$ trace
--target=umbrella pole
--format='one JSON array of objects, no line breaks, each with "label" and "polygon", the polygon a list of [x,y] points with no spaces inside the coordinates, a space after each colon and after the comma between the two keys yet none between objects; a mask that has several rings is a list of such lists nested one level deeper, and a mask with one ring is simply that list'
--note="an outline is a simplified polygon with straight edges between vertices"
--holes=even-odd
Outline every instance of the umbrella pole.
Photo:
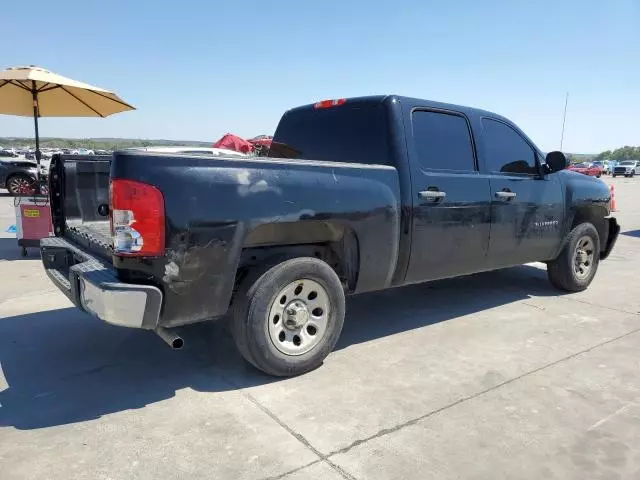
[{"label": "umbrella pole", "polygon": [[38,94],[35,81],[32,81],[32,91],[31,89],[33,100],[33,109],[35,132],[35,141],[36,145],[35,150],[35,154],[37,166],[37,173],[36,173],[38,181],[40,180],[40,162],[41,154],[40,156],[39,137],[39,130],[38,121],[39,113],[38,98]]}]

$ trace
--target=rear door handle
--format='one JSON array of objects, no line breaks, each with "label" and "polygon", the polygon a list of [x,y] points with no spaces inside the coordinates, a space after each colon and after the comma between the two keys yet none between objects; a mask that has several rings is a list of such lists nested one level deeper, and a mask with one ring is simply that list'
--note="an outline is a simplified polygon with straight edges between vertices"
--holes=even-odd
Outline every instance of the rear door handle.
[{"label": "rear door handle", "polygon": [[508,191],[498,191],[494,193],[497,198],[498,198],[506,200],[510,200],[518,195],[514,192]]},{"label": "rear door handle", "polygon": [[424,199],[431,200],[437,200],[442,199],[446,197],[446,192],[435,190],[425,190],[419,192],[419,197]]}]

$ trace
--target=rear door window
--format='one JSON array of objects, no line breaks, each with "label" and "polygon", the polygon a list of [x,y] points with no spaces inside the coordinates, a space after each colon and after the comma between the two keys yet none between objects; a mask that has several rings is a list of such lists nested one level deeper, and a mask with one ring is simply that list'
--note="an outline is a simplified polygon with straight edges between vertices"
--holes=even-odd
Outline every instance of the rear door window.
[{"label": "rear door window", "polygon": [[367,164],[389,164],[388,134],[384,106],[378,103],[349,105],[348,99],[345,104],[327,108],[302,108],[287,113],[280,122],[270,149],[269,157],[348,162]]},{"label": "rear door window", "polygon": [[417,110],[412,113],[412,121],[413,139],[420,164],[423,169],[464,172],[475,171],[475,157],[471,134],[467,120],[461,115],[442,112]]}]

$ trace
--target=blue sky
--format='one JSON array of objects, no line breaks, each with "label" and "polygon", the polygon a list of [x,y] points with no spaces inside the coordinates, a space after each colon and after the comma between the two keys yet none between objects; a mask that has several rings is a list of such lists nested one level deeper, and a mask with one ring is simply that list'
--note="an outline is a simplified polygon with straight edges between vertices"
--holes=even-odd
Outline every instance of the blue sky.
[{"label": "blue sky", "polygon": [[[511,118],[545,150],[559,148],[565,92],[570,91],[564,151],[595,152],[628,144],[640,146],[640,0],[439,1],[425,0],[364,1],[350,0],[311,2],[289,0],[216,2],[210,1],[121,1],[33,0],[29,2],[4,2],[1,15],[3,40],[0,68],[34,63],[55,72],[117,92],[139,110],[101,119],[41,119],[41,136],[96,137],[126,137],[215,140],[227,131],[246,136],[273,132],[284,109],[322,99],[381,93],[395,93],[486,108]],[[0,136],[32,136],[32,120],[0,115]]]}]

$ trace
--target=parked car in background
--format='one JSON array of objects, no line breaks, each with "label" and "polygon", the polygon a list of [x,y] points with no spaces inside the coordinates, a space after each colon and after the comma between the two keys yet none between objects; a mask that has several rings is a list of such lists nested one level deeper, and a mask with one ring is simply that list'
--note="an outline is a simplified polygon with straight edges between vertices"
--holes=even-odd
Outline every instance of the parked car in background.
[{"label": "parked car in background", "polygon": [[20,159],[2,157],[0,160],[0,188],[6,188],[12,196],[35,194],[37,183],[37,171],[36,164],[31,161]]},{"label": "parked car in background", "polygon": [[77,149],[71,150],[70,154],[75,155],[95,155],[95,153],[93,150],[82,148]]},{"label": "parked car in background", "polygon": [[597,177],[595,178],[600,178],[602,174],[602,168],[591,164],[586,162],[582,162],[584,163],[573,164],[568,167],[568,169],[585,175],[592,176]]},{"label": "parked car in background", "polygon": [[626,160],[618,163],[616,167],[614,167],[612,174],[614,178],[619,175],[623,175],[626,177],[632,177],[640,173],[640,161],[634,160]]},{"label": "parked car in background", "polygon": [[0,157],[5,158],[13,158],[18,157],[18,154],[17,154],[11,150],[4,149],[0,149]]},{"label": "parked car in background", "polygon": [[591,164],[592,167],[597,167],[601,169],[602,173],[603,174],[608,175],[606,174],[611,174],[611,170],[608,162],[604,161],[605,162],[596,161]]}]

